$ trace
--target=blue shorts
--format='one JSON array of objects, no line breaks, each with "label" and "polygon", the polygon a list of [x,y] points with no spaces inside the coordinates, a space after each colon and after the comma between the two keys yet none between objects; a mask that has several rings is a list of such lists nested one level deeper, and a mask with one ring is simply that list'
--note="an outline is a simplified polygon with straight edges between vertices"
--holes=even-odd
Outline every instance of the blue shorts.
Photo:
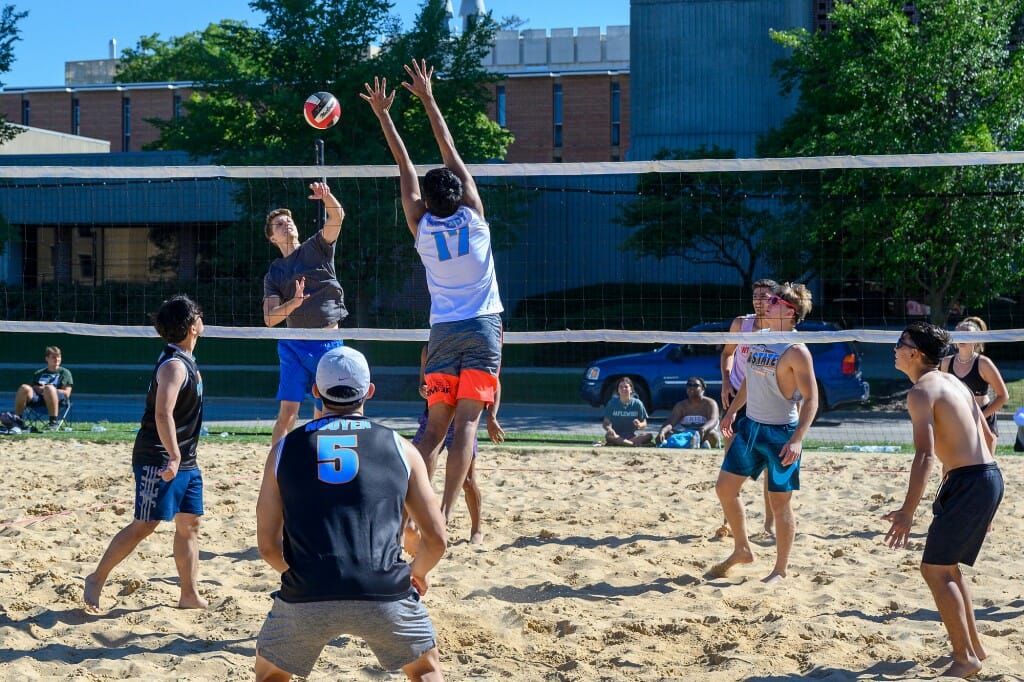
[{"label": "blue shorts", "polygon": [[[418,420],[418,428],[412,439],[412,445],[418,445],[422,440],[426,428],[428,417],[428,410],[424,410],[421,414]],[[443,442],[442,449],[450,449],[454,436],[454,420],[449,426]],[[477,442],[475,439],[473,445],[473,451],[472,455],[475,459],[478,453]]]},{"label": "blue shorts", "polygon": [[164,467],[144,465],[133,466],[136,488],[134,518],[141,521],[171,521],[178,512],[203,516],[203,480],[199,469],[179,470],[173,480],[169,482],[163,481],[158,472]]},{"label": "blue shorts", "polygon": [[397,670],[415,661],[436,646],[436,633],[428,615],[417,594],[413,593],[399,601],[325,601],[294,603],[285,602],[275,595],[274,604],[257,636],[256,647],[258,654],[279,668],[294,675],[309,676],[325,645],[342,635],[353,635],[364,640],[385,670]]},{"label": "blue shorts", "polygon": [[929,528],[921,563],[937,565],[952,565],[961,563],[973,566],[1003,495],[1004,487],[1001,473],[995,461],[983,464],[966,466],[950,470],[941,484],[933,505],[934,518]]},{"label": "blue shorts", "polygon": [[721,469],[729,473],[749,477],[756,480],[763,470],[768,469],[768,490],[772,492],[790,492],[799,489],[799,477],[800,459],[785,468],[781,463],[780,452],[782,448],[790,439],[796,428],[797,422],[784,425],[768,425],[759,423],[746,416],[734,423],[734,438],[725,456]]},{"label": "blue shorts", "polygon": [[[320,359],[327,351],[344,345],[341,340],[321,340],[311,341],[283,339],[278,341],[278,353],[280,365],[279,385],[275,399],[279,401],[288,401],[301,403],[307,395],[311,395],[311,389],[315,379],[317,365]],[[323,406],[318,402],[318,410]]]}]

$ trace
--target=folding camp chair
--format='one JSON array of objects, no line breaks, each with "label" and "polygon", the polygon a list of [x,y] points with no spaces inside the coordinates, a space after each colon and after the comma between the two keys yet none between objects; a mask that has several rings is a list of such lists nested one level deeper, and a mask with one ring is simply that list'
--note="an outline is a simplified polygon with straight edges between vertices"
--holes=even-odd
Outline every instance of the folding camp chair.
[{"label": "folding camp chair", "polygon": [[61,397],[58,407],[58,412],[55,425],[50,427],[49,416],[45,402],[41,400],[35,401],[27,405],[22,416],[23,421],[35,432],[46,430],[63,430],[71,427],[72,420],[71,415],[73,404],[70,398]]}]

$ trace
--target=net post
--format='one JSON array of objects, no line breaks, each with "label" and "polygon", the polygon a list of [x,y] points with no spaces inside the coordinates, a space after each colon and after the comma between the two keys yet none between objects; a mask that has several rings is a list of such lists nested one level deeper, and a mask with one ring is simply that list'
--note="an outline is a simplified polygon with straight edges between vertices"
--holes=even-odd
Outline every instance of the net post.
[{"label": "net post", "polygon": [[[325,164],[324,159],[324,149],[325,147],[323,139],[318,138],[314,141],[315,165],[322,169]],[[322,229],[326,223],[326,205],[320,201],[317,213],[316,225],[317,229]],[[320,176],[320,181],[326,184],[327,179],[325,174]]]}]

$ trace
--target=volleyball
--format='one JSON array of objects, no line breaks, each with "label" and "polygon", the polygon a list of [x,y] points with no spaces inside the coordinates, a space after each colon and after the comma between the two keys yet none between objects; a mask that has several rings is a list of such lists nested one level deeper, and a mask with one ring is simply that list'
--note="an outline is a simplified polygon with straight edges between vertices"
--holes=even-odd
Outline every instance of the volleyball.
[{"label": "volleyball", "polygon": [[303,114],[306,121],[309,125],[317,129],[323,130],[331,127],[337,123],[340,117],[340,105],[337,100],[330,92],[316,92],[307,98],[304,104]]}]

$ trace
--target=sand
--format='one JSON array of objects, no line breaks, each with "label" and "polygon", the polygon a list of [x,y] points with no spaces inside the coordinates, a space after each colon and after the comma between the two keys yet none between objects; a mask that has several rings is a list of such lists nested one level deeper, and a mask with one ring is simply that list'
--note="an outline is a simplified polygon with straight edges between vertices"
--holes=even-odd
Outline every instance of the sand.
[{"label": "sand", "polygon": [[[707,578],[707,571],[730,552],[731,543],[714,537],[721,518],[713,487],[722,452],[502,447],[482,447],[478,469],[484,496],[485,544],[470,546],[464,507],[454,521],[449,552],[435,571],[425,601],[439,634],[443,665],[450,680],[782,680],[803,677],[826,680],[928,679],[948,666],[948,641],[918,567],[931,507],[923,503],[909,550],[893,551],[882,545],[883,514],[901,504],[911,459],[905,455],[805,452],[802,490],[794,498],[799,527],[788,579],[772,587],[758,581],[770,571],[775,552],[768,537],[757,537],[758,560],[724,578]],[[202,525],[200,589],[211,605],[206,611],[175,609],[179,589],[171,551],[172,525],[163,526],[110,575],[100,616],[82,611],[82,584],[115,532],[129,522],[132,513],[129,445],[5,437],[0,443],[0,678],[27,680],[251,680],[255,638],[279,579],[255,551],[254,507],[266,448],[256,445],[230,446],[211,438],[200,445],[208,511]],[[980,630],[990,655],[979,680],[1021,680],[1024,673],[1024,457],[1001,460],[1008,493],[976,568],[967,568]],[[402,680],[381,671],[363,643],[341,638],[326,648],[309,680]],[[748,484],[744,491],[751,528],[762,524],[757,486]]]}]

